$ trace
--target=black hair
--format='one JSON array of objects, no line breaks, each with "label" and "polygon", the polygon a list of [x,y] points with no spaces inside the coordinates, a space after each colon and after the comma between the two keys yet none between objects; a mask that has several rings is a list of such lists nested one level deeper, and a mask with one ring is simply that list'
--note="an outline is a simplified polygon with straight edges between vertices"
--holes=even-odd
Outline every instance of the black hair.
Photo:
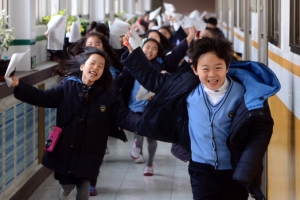
[{"label": "black hair", "polygon": [[217,24],[218,23],[216,18],[215,17],[211,17],[207,19],[206,18],[205,22],[213,25],[216,26]]},{"label": "black hair", "polygon": [[123,66],[118,58],[116,53],[112,47],[111,47],[109,43],[105,38],[104,36],[96,32],[93,32],[86,36],[86,40],[85,41],[90,37],[96,36],[97,37],[101,40],[102,44],[103,44],[104,50],[108,55],[110,57],[112,64],[112,66],[120,70],[121,71],[123,70]]},{"label": "black hair", "polygon": [[106,25],[106,24],[99,22],[93,21],[90,26],[88,30],[87,29],[87,34],[88,34],[95,29],[96,31],[97,32],[103,34],[105,36],[106,36],[107,39],[109,39],[109,31]]},{"label": "black hair", "polygon": [[160,38],[160,42],[165,52],[166,53],[170,51],[174,48],[174,44],[173,46],[172,43],[161,33],[157,30],[148,30],[145,36],[148,38],[148,35],[152,32],[154,32],[158,34]]},{"label": "black hair", "polygon": [[144,20],[138,20],[138,22],[140,25],[145,27],[145,32],[149,31],[148,30],[148,26],[149,24]]},{"label": "black hair", "polygon": [[206,30],[210,31],[212,36],[215,37],[220,37],[225,38],[224,34],[223,34],[222,30],[217,27],[213,28],[210,27],[206,27]]},{"label": "black hair", "polygon": [[112,66],[120,70],[121,71],[123,70],[123,66],[118,58],[117,54],[116,53],[113,48],[109,45],[109,43],[105,37],[104,35],[100,34],[97,32],[92,32],[87,35],[80,41],[77,42],[79,43],[73,44],[70,48],[70,50],[76,55],[83,52],[87,39],[91,37],[96,37],[100,39],[102,43],[104,50],[108,55],[110,57],[112,64]]},{"label": "black hair", "polygon": [[91,47],[87,46],[89,47],[85,47],[83,52],[71,58],[66,60],[62,60],[58,62],[58,66],[55,69],[55,74],[60,76],[59,77],[59,81],[66,77],[71,76],[82,76],[82,71],[80,70],[80,66],[86,62],[89,58],[91,55],[96,54],[102,56],[105,60],[105,64],[104,68],[103,73],[99,79],[95,81],[94,85],[100,85],[106,90],[112,89],[111,88],[111,87],[113,79],[109,68],[110,66],[110,60],[106,53],[97,49],[98,48]]},{"label": "black hair", "polygon": [[224,38],[218,37],[213,37],[215,36],[210,37],[204,36],[204,37],[193,42],[187,52],[187,54],[192,61],[192,65],[197,69],[198,59],[203,55],[209,52],[210,52],[214,53],[217,57],[224,60],[227,68],[229,67],[230,60],[232,59],[234,50],[233,52],[232,42]]},{"label": "black hair", "polygon": [[172,38],[172,33],[170,29],[170,26],[162,26],[157,30],[163,29],[167,30],[169,33]]},{"label": "black hair", "polygon": [[164,58],[166,56],[163,48],[161,44],[156,40],[152,38],[147,38],[149,39],[146,39],[142,46],[143,47],[147,42],[151,42],[151,41],[157,44],[158,48],[157,58],[158,57]]}]

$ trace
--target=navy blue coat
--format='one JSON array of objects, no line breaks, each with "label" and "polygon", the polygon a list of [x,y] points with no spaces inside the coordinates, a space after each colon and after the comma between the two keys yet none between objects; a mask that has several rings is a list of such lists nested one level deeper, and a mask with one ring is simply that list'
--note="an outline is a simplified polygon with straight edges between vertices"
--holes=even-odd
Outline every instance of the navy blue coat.
[{"label": "navy blue coat", "polygon": [[[186,54],[188,47],[186,39],[184,39],[181,43],[172,50],[172,53],[168,54],[165,58],[157,58],[151,61],[148,60],[148,62],[151,62],[151,67],[155,69],[159,72],[163,70],[165,70],[169,72],[174,72],[179,69],[178,64],[179,66],[179,63]],[[119,90],[122,95],[125,106],[128,106],[128,103],[130,96],[132,88],[133,88],[135,79],[128,70],[126,66],[125,66],[122,72],[122,73],[119,74],[115,80],[114,89]],[[122,58],[126,58],[128,56],[129,52],[130,51],[127,51],[122,54]]]},{"label": "navy blue coat", "polygon": [[[57,108],[57,115],[56,122],[59,127],[65,127],[53,152],[45,152],[42,162],[43,165],[53,170],[67,175],[72,174],[78,177],[92,179],[96,179],[104,156],[108,137],[112,127],[120,127],[134,132],[140,116],[130,111],[123,106],[110,91],[106,91],[100,86],[95,85],[88,91],[88,97],[83,96],[83,84],[74,80],[64,80],[63,82],[48,90],[39,90],[20,81],[19,86],[15,88],[14,95],[17,99],[36,106],[52,108]],[[125,141],[127,137],[119,133],[119,135],[114,135]],[[80,109],[82,110],[79,114]]]},{"label": "navy blue coat", "polygon": [[[231,131],[226,143],[231,153],[231,163],[234,170],[233,179],[245,186],[251,193],[255,193],[258,196],[263,196],[259,188],[262,174],[262,161],[270,140],[273,129],[273,122],[267,100],[267,98],[279,91],[280,85],[276,76],[269,68],[260,63],[241,61],[231,63],[228,74],[235,80],[243,84],[246,90],[244,97],[240,104],[234,112]],[[133,76],[147,89],[156,94],[145,109],[142,116],[141,122],[138,124],[137,133],[158,140],[174,143],[177,143],[191,153],[190,144],[190,139],[188,129],[188,115],[186,105],[186,99],[190,92],[201,83],[188,64],[181,68],[172,75],[166,74],[161,74],[151,68],[149,62],[139,47],[131,53],[128,57],[122,60],[123,64],[128,67]]]}]

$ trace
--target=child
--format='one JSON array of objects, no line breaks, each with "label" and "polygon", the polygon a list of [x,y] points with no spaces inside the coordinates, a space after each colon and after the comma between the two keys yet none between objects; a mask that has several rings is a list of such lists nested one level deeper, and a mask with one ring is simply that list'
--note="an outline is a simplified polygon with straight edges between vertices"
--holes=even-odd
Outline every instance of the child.
[{"label": "child", "polygon": [[[12,86],[15,86],[14,95],[17,99],[36,106],[52,108],[57,108],[57,126],[64,129],[53,152],[45,152],[42,162],[43,165],[54,170],[54,176],[62,186],[59,199],[69,199],[71,192],[76,185],[77,191],[76,200],[83,200],[89,198],[89,192],[90,180],[96,179],[104,156],[108,137],[112,126],[124,128],[127,130],[135,131],[136,124],[139,119],[139,115],[135,114],[122,106],[122,105],[110,91],[112,78],[109,68],[109,62],[104,52],[92,47],[86,47],[84,52],[76,56],[71,60],[62,61],[58,67],[57,72],[61,77],[65,77],[60,84],[50,89],[43,91],[26,84],[15,77],[12,78]],[[117,137],[121,138],[120,133]]]},{"label": "child", "polygon": [[108,55],[112,63],[111,67],[110,65],[110,70],[114,79],[117,75],[118,74],[122,71],[123,67],[118,58],[117,55],[113,49],[109,44],[107,40],[104,35],[97,32],[90,32],[89,34],[85,36],[85,37],[74,44],[69,48],[70,51],[76,55],[82,52],[83,51],[83,47],[87,46],[91,46],[103,51],[105,51]]},{"label": "child", "polygon": [[[260,189],[260,185],[262,173],[262,161],[272,135],[273,121],[268,104],[267,98],[279,91],[280,85],[274,73],[268,68],[260,63],[246,61],[242,62],[232,62],[229,69],[229,64],[233,54],[232,43],[220,37],[216,38],[203,37],[192,44],[188,52],[192,67],[188,66],[183,67],[173,74],[162,74],[152,69],[149,63],[140,48],[133,49],[128,45],[131,54],[122,60],[123,64],[128,67],[133,76],[147,89],[155,93],[155,97],[149,103],[143,113],[142,119],[137,128],[137,133],[155,139],[167,142],[177,143],[191,153],[191,158],[189,162],[189,171],[194,199],[214,199],[247,200],[249,191],[257,199],[265,199]],[[127,41],[131,33],[127,33],[122,40]]]},{"label": "child", "polygon": [[[137,113],[142,113],[145,107],[149,101],[148,99],[138,100],[136,98],[139,90],[141,86],[138,81],[135,80],[127,69],[125,68],[122,74],[119,75],[116,80],[118,84],[117,85],[121,91],[125,104],[131,110]],[[144,53],[149,61],[156,63],[156,59],[159,58],[165,57],[165,55],[162,46],[154,39],[150,38],[145,41],[142,48]],[[157,141],[147,137],[148,147],[148,156],[145,167],[144,172],[144,176],[151,176],[154,174],[154,170],[153,161],[157,147]],[[143,136],[135,135],[135,141],[132,148],[130,152],[131,157],[134,159],[136,163],[143,163],[145,162],[142,151],[143,147]],[[158,64],[154,66],[157,71],[162,71],[163,65]]]},{"label": "child", "polygon": [[[122,71],[123,67],[118,58],[117,55],[113,49],[109,44],[107,39],[104,34],[101,33],[98,31],[103,29],[97,29],[97,27],[99,28],[103,28],[103,24],[99,23],[93,22],[91,27],[95,27],[86,36],[77,42],[72,45],[69,49],[72,53],[76,55],[82,52],[83,51],[85,46],[91,46],[96,48],[107,53],[109,57],[112,62],[112,64],[109,68],[113,78],[114,80],[118,74]],[[97,178],[96,180],[91,180],[90,195],[91,196],[95,196],[97,195],[97,191],[95,187],[97,182]],[[107,146],[105,153],[109,155],[109,151]]]}]

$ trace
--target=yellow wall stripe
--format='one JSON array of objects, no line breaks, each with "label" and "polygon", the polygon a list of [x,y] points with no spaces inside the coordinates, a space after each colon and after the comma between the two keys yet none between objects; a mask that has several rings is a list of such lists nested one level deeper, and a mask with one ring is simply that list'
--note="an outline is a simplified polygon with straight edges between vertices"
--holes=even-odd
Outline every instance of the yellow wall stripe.
[{"label": "yellow wall stripe", "polygon": [[279,98],[279,97],[275,95],[269,99],[270,107],[274,121],[274,126],[273,133],[270,144],[268,150],[268,199],[276,200],[289,199],[300,199],[300,168],[299,170],[300,162],[300,121],[286,106]]},{"label": "yellow wall stripe", "polygon": [[[268,57],[272,60],[278,64],[283,68],[287,70],[293,74],[299,77],[300,77],[300,66],[297,65],[282,57],[276,54],[269,50],[268,51]],[[243,42],[244,42],[244,37],[235,32],[234,33],[235,37],[236,37]],[[257,49],[258,49],[258,43],[256,41],[252,40],[252,46]]]},{"label": "yellow wall stripe", "polygon": [[244,42],[244,37],[235,32],[234,33],[235,38],[236,37],[243,42]]},{"label": "yellow wall stripe", "polygon": [[251,39],[252,45],[253,47],[257,49],[258,49],[258,43],[256,41],[252,40]]},{"label": "yellow wall stripe", "polygon": [[300,66],[297,65],[278,55],[269,50],[268,49],[268,54],[269,58],[278,64],[283,68],[287,70],[293,74],[299,77],[300,77]]},{"label": "yellow wall stripe", "polygon": [[[236,32],[234,32],[234,36],[236,37],[243,42],[244,42],[244,37],[240,35]],[[253,40],[251,40],[252,46],[257,49],[258,49],[258,42],[257,42]]]}]

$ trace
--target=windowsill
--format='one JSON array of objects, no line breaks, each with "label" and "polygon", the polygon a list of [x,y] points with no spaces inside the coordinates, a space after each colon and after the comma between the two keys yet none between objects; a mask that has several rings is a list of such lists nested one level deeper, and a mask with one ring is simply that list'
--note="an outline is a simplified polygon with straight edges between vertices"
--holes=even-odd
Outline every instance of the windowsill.
[{"label": "windowsill", "polygon": [[291,52],[295,53],[296,54],[300,55],[300,45],[292,44],[290,44],[290,48]]},{"label": "windowsill", "polygon": [[[52,77],[53,75],[54,69],[57,65],[57,62],[51,61],[46,61],[36,65],[36,66],[33,70],[29,71],[16,71],[14,76],[27,83],[28,84],[33,85],[47,79]],[[8,87],[5,81],[0,81],[0,99],[4,98],[12,94],[14,89],[15,88],[9,87]]]}]

